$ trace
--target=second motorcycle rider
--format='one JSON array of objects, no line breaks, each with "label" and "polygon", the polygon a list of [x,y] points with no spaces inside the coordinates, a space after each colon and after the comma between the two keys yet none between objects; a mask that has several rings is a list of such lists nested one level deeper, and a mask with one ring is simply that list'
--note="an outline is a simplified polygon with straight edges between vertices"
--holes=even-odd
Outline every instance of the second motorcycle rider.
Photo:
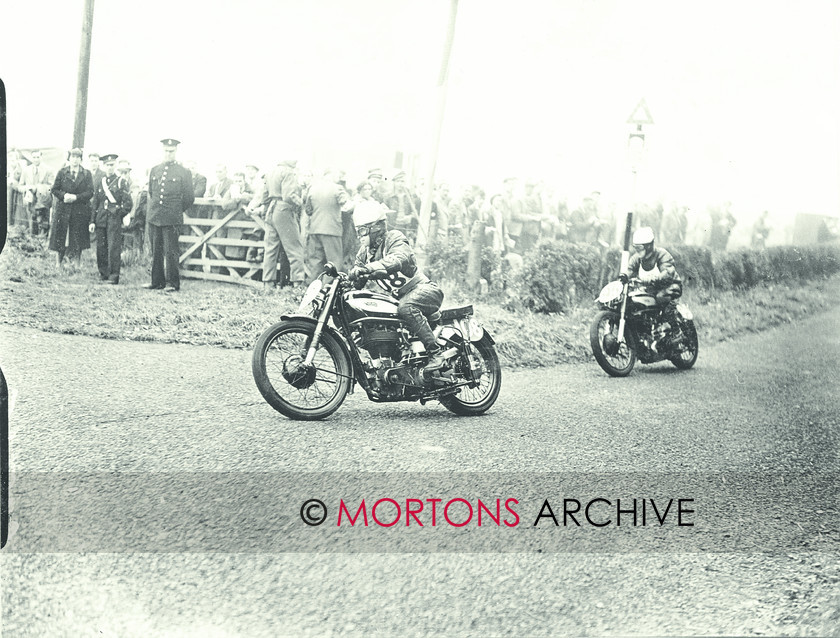
[{"label": "second motorcycle rider", "polygon": [[355,225],[361,246],[349,275],[357,289],[364,287],[368,280],[375,280],[378,285],[398,300],[398,316],[421,341],[429,356],[429,362],[425,368],[425,373],[429,374],[440,370],[444,364],[444,357],[426,318],[440,309],[444,296],[443,291],[423,273],[417,265],[415,255],[405,235],[400,231],[387,229],[386,216],[387,208],[372,199],[356,203],[353,215]]}]

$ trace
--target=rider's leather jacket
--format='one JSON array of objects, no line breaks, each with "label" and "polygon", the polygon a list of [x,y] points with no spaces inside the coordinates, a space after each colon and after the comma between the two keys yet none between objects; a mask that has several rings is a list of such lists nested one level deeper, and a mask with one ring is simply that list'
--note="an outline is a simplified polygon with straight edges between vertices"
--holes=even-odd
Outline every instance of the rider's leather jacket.
[{"label": "rider's leather jacket", "polygon": [[681,283],[681,279],[676,270],[673,257],[668,251],[662,248],[655,247],[650,256],[641,256],[634,254],[630,257],[627,271],[628,277],[638,277],[643,283],[659,287],[675,283]]},{"label": "rider's leather jacket", "polygon": [[420,284],[426,283],[430,281],[417,266],[415,254],[404,234],[397,230],[388,230],[379,246],[371,253],[368,248],[361,248],[356,256],[355,266],[366,266],[370,271],[370,279],[376,280],[379,285],[396,298],[400,298]]}]

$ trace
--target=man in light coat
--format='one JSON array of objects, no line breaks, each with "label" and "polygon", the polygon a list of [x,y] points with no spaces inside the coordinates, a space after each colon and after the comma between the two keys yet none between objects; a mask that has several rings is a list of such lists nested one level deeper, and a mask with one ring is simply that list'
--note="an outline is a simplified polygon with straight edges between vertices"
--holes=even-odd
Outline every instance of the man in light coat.
[{"label": "man in light coat", "polygon": [[265,210],[266,229],[263,268],[263,282],[265,287],[275,287],[277,283],[277,263],[281,250],[287,254],[290,269],[289,282],[293,287],[301,286],[304,281],[304,251],[301,239],[299,215],[302,202],[301,191],[295,171],[297,160],[287,160],[281,162],[268,173],[265,180],[262,204]]},{"label": "man in light coat", "polygon": [[42,154],[40,150],[35,150],[30,154],[31,164],[23,170],[19,184],[27,208],[29,220],[29,230],[34,235],[40,234],[45,236],[49,233],[50,219],[49,211],[52,205],[51,189],[55,175],[48,167],[43,166],[41,162]]},{"label": "man in light coat", "polygon": [[348,200],[347,192],[337,183],[337,173],[328,169],[321,178],[313,180],[304,203],[304,210],[309,217],[308,232],[306,247],[306,259],[307,279],[312,280],[322,272],[324,264],[331,262],[340,268],[343,263],[343,244],[342,240],[343,230],[341,209]]}]

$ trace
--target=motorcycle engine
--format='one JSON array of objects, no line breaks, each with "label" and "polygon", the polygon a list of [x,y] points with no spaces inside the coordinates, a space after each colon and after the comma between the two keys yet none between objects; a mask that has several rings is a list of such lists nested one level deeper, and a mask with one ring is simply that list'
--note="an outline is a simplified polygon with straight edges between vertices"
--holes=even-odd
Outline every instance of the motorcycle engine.
[{"label": "motorcycle engine", "polygon": [[389,322],[378,322],[368,320],[354,322],[350,325],[357,330],[356,343],[359,347],[367,351],[373,360],[385,357],[399,361],[401,336],[398,326]]}]

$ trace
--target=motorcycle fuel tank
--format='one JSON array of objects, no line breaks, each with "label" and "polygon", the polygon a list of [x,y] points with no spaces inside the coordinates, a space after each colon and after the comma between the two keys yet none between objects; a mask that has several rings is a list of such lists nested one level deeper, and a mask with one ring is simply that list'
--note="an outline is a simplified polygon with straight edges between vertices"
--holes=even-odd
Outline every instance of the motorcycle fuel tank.
[{"label": "motorcycle fuel tank", "polygon": [[630,301],[639,306],[650,307],[656,306],[656,299],[654,295],[652,295],[645,291],[635,291],[630,293]]},{"label": "motorcycle fuel tank", "polygon": [[398,302],[390,297],[380,294],[368,291],[357,291],[348,293],[345,299],[346,305],[351,321],[363,317],[395,318],[397,314],[397,310]]}]

